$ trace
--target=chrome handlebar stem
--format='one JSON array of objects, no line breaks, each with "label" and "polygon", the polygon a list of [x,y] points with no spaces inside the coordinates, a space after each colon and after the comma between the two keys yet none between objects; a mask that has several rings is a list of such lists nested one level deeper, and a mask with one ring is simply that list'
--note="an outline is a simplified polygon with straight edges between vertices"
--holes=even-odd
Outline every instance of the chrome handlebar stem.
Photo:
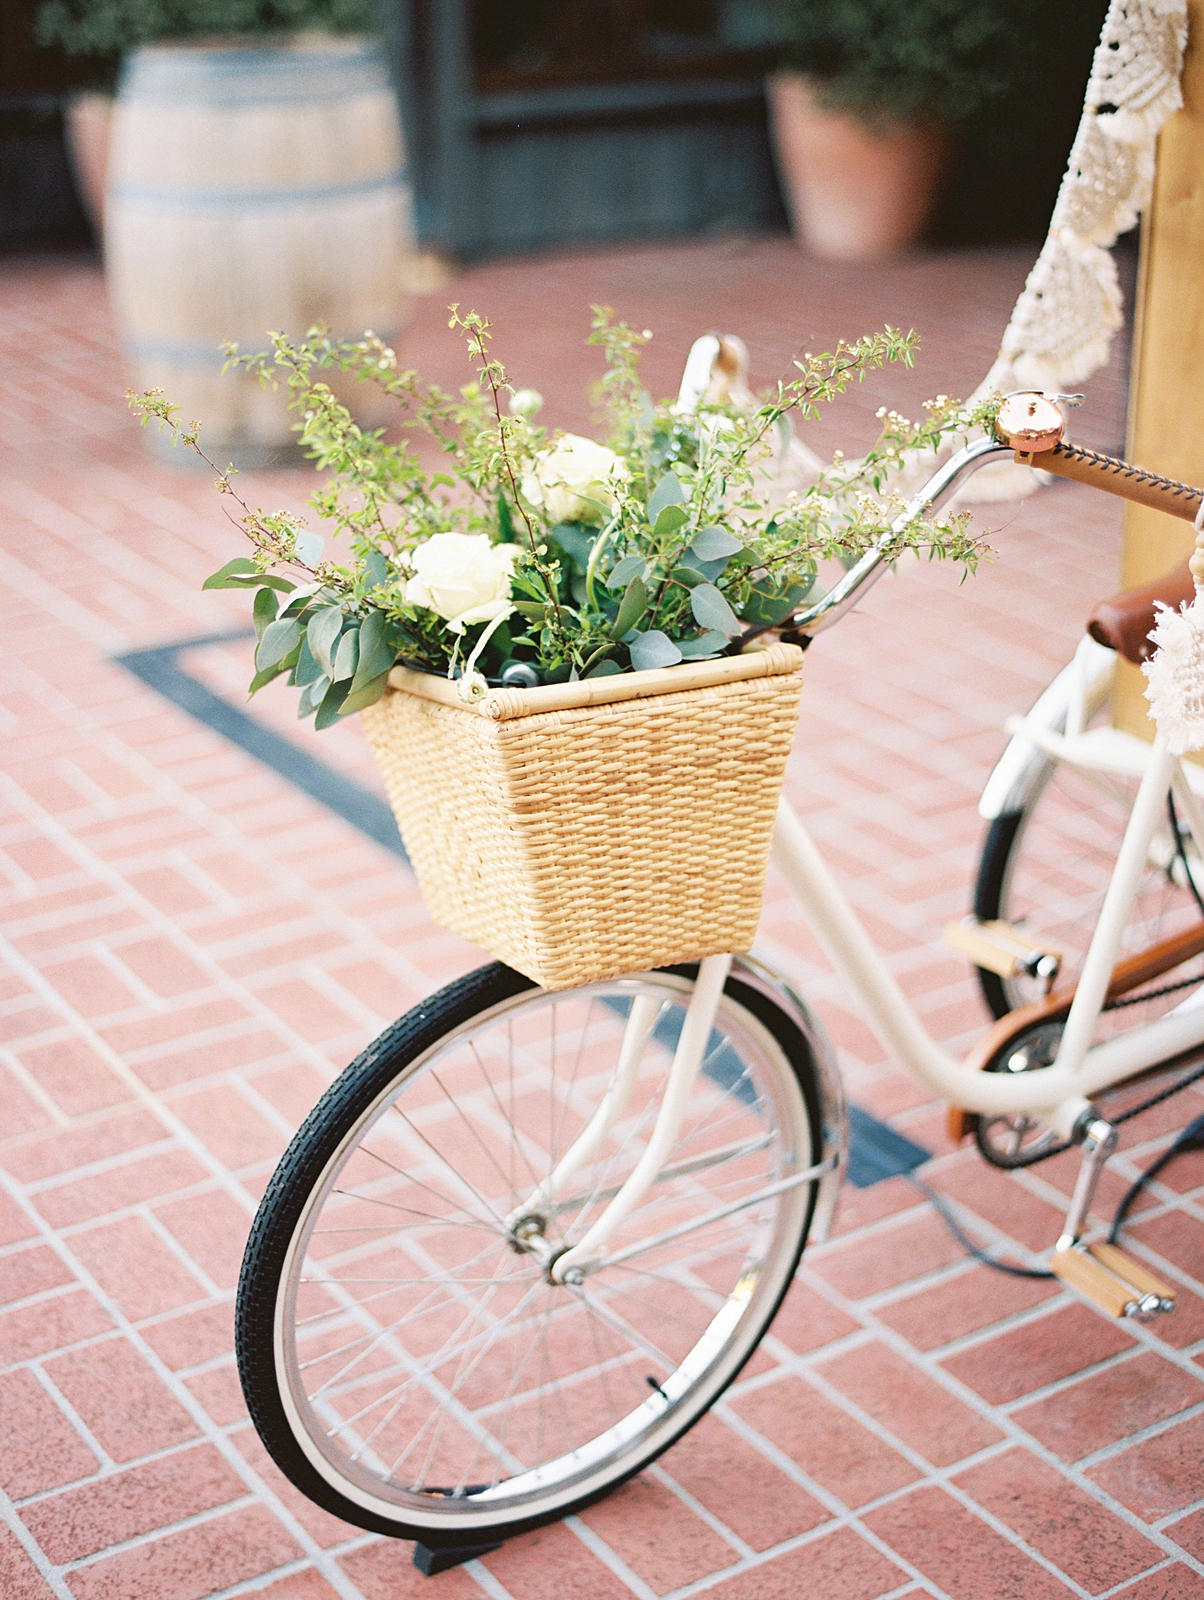
[{"label": "chrome handlebar stem", "polygon": [[796,614],[788,626],[796,632],[812,636],[835,623],[851,609],[863,592],[868,591],[898,554],[901,536],[912,523],[937,510],[948,501],[962,479],[993,459],[1014,458],[1014,447],[987,437],[969,444],[954,455],[934,474],[908,503],[874,544],[831,590],[813,605]]}]

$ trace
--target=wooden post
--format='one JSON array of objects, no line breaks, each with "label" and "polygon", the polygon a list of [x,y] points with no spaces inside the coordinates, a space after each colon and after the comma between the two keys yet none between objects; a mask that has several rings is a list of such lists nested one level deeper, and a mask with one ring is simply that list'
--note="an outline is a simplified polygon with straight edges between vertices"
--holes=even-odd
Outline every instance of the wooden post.
[{"label": "wooden post", "polygon": [[[1154,194],[1143,220],[1141,259],[1136,298],[1127,459],[1195,485],[1204,482],[1204,0],[1188,0],[1189,32],[1182,84],[1184,105],[1165,125],[1158,144]],[[1143,506],[1125,505],[1121,582],[1126,588],[1154,580],[1192,552],[1193,536],[1190,524]],[[1116,726],[1150,739],[1154,735],[1144,696],[1145,681],[1139,670],[1121,661],[1113,706]]]}]

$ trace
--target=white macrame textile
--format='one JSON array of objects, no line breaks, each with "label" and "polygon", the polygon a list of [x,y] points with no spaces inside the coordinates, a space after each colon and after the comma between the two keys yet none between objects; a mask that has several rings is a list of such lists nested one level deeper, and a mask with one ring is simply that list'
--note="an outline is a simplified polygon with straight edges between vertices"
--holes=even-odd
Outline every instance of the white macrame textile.
[{"label": "white macrame textile", "polygon": [[[976,402],[996,393],[1028,388],[1057,392],[1081,383],[1107,361],[1114,333],[1123,321],[1123,300],[1109,247],[1136,222],[1152,193],[1156,140],[1163,123],[1182,103],[1180,83],[1187,28],[1186,0],[1112,0],[1094,57],[1082,116],[1043,247],[1016,303],[995,362],[970,399]],[[1022,497],[1036,486],[1032,470],[1007,463],[982,470],[959,498],[964,501]]]},{"label": "white macrame textile", "polygon": [[1156,624],[1149,637],[1157,652],[1141,668],[1147,679],[1146,694],[1155,723],[1175,755],[1182,756],[1204,748],[1204,601],[1198,591],[1195,601],[1179,610],[1160,605]]},{"label": "white macrame textile", "polygon": [[1107,360],[1112,334],[1122,321],[1122,299],[1108,248],[1137,221],[1152,192],[1156,138],[1167,117],[1182,104],[1180,82],[1186,34],[1186,0],[1112,0],[1096,52],[1081,119],[1044,244],[1015,307],[996,361],[975,396],[1025,387],[1059,390],[1083,381]]},{"label": "white macrame textile", "polygon": [[1201,585],[1200,570],[1204,563],[1204,502],[1195,518],[1196,552],[1190,565],[1196,582],[1195,599],[1177,611],[1159,604],[1157,622],[1149,637],[1157,650],[1141,669],[1147,678],[1146,695],[1156,724],[1174,755],[1181,756],[1204,748],[1204,589]]}]

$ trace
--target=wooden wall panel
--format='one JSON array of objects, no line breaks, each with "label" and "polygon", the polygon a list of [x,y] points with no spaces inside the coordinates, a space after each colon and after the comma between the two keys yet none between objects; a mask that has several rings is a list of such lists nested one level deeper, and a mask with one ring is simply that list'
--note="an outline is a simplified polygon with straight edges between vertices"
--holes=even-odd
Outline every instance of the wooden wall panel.
[{"label": "wooden wall panel", "polygon": [[[1189,0],[1189,38],[1183,78],[1184,108],[1166,123],[1159,141],[1154,197],[1144,218],[1127,449],[1128,459],[1190,483],[1204,482],[1204,0]],[[1131,505],[1125,507],[1121,581],[1126,587],[1151,581],[1191,553],[1193,537],[1189,524],[1157,511]],[[1114,719],[1119,726],[1152,738],[1140,672],[1122,662],[1117,685]]]}]

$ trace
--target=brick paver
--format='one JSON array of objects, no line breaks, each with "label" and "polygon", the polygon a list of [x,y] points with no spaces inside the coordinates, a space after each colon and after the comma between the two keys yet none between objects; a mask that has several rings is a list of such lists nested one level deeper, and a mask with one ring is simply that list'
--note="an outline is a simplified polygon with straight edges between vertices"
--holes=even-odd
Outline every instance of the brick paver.
[{"label": "brick paver", "polygon": [[[609,1599],[712,1593],[720,1600],[921,1595],[976,1600],[1121,1593],[1133,1600],[1190,1600],[1204,1593],[1204,1161],[1185,1160],[1142,1202],[1131,1237],[1184,1297],[1166,1326],[1118,1328],[1053,1284],[1003,1278],[967,1261],[922,1195],[901,1177],[848,1193],[828,1243],[813,1245],[763,1353],[706,1423],[605,1504],[432,1581],[414,1571],[407,1548],[350,1527],[307,1503],[276,1473],[246,1420],[231,1355],[233,1286],[250,1217],[280,1151],[325,1084],[386,1023],[481,956],[431,925],[404,864],[160,697],[113,657],[244,625],[239,597],[199,591],[200,580],[235,549],[206,475],[156,458],[130,423],[98,273],[74,260],[10,263],[0,281],[6,380],[0,393],[0,613],[4,626],[0,800],[0,1507],[0,1588],[7,1600],[204,1600],[250,1592],[276,1600]],[[1087,606],[1114,581],[1119,509],[1062,487],[983,515],[1000,558],[963,587],[943,568],[907,564],[812,653],[789,788],[920,1013],[956,1049],[983,1025],[973,984],[938,942],[941,925],[964,911],[981,824],[973,807],[1010,713],[1022,709],[1070,653]],[[812,432],[819,448],[855,450],[871,436],[875,408],[969,389],[985,369],[1028,261],[1019,250],[915,258],[881,270],[819,266],[774,238],[606,252],[476,267],[419,307],[401,353],[448,387],[467,376],[441,307],[452,298],[491,314],[515,380],[542,389],[551,423],[586,432],[596,355],[580,345],[593,300],[657,331],[646,360],[652,388],[673,390],[689,339],[711,326],[744,335],[760,382],[786,370],[791,354],[888,321],[925,333],[918,371],[877,375]],[[772,881],[760,944],[818,1004],[857,1102],[935,1153],[924,1175],[956,1205],[970,1232],[1025,1259],[1052,1243],[1074,1169],[1064,1158],[1022,1175],[1002,1176],[946,1143],[942,1107],[887,1062]],[[356,729],[298,730],[286,691],[257,700],[254,715],[375,793],[381,788]],[[1180,1103],[1130,1124],[1100,1215],[1190,1113]],[[248,647],[241,641],[186,651],[185,670],[240,704]],[[1076,435],[1115,448],[1123,427],[1117,363],[1093,383]],[[252,499],[298,507],[309,485],[303,472],[248,477]]]}]

